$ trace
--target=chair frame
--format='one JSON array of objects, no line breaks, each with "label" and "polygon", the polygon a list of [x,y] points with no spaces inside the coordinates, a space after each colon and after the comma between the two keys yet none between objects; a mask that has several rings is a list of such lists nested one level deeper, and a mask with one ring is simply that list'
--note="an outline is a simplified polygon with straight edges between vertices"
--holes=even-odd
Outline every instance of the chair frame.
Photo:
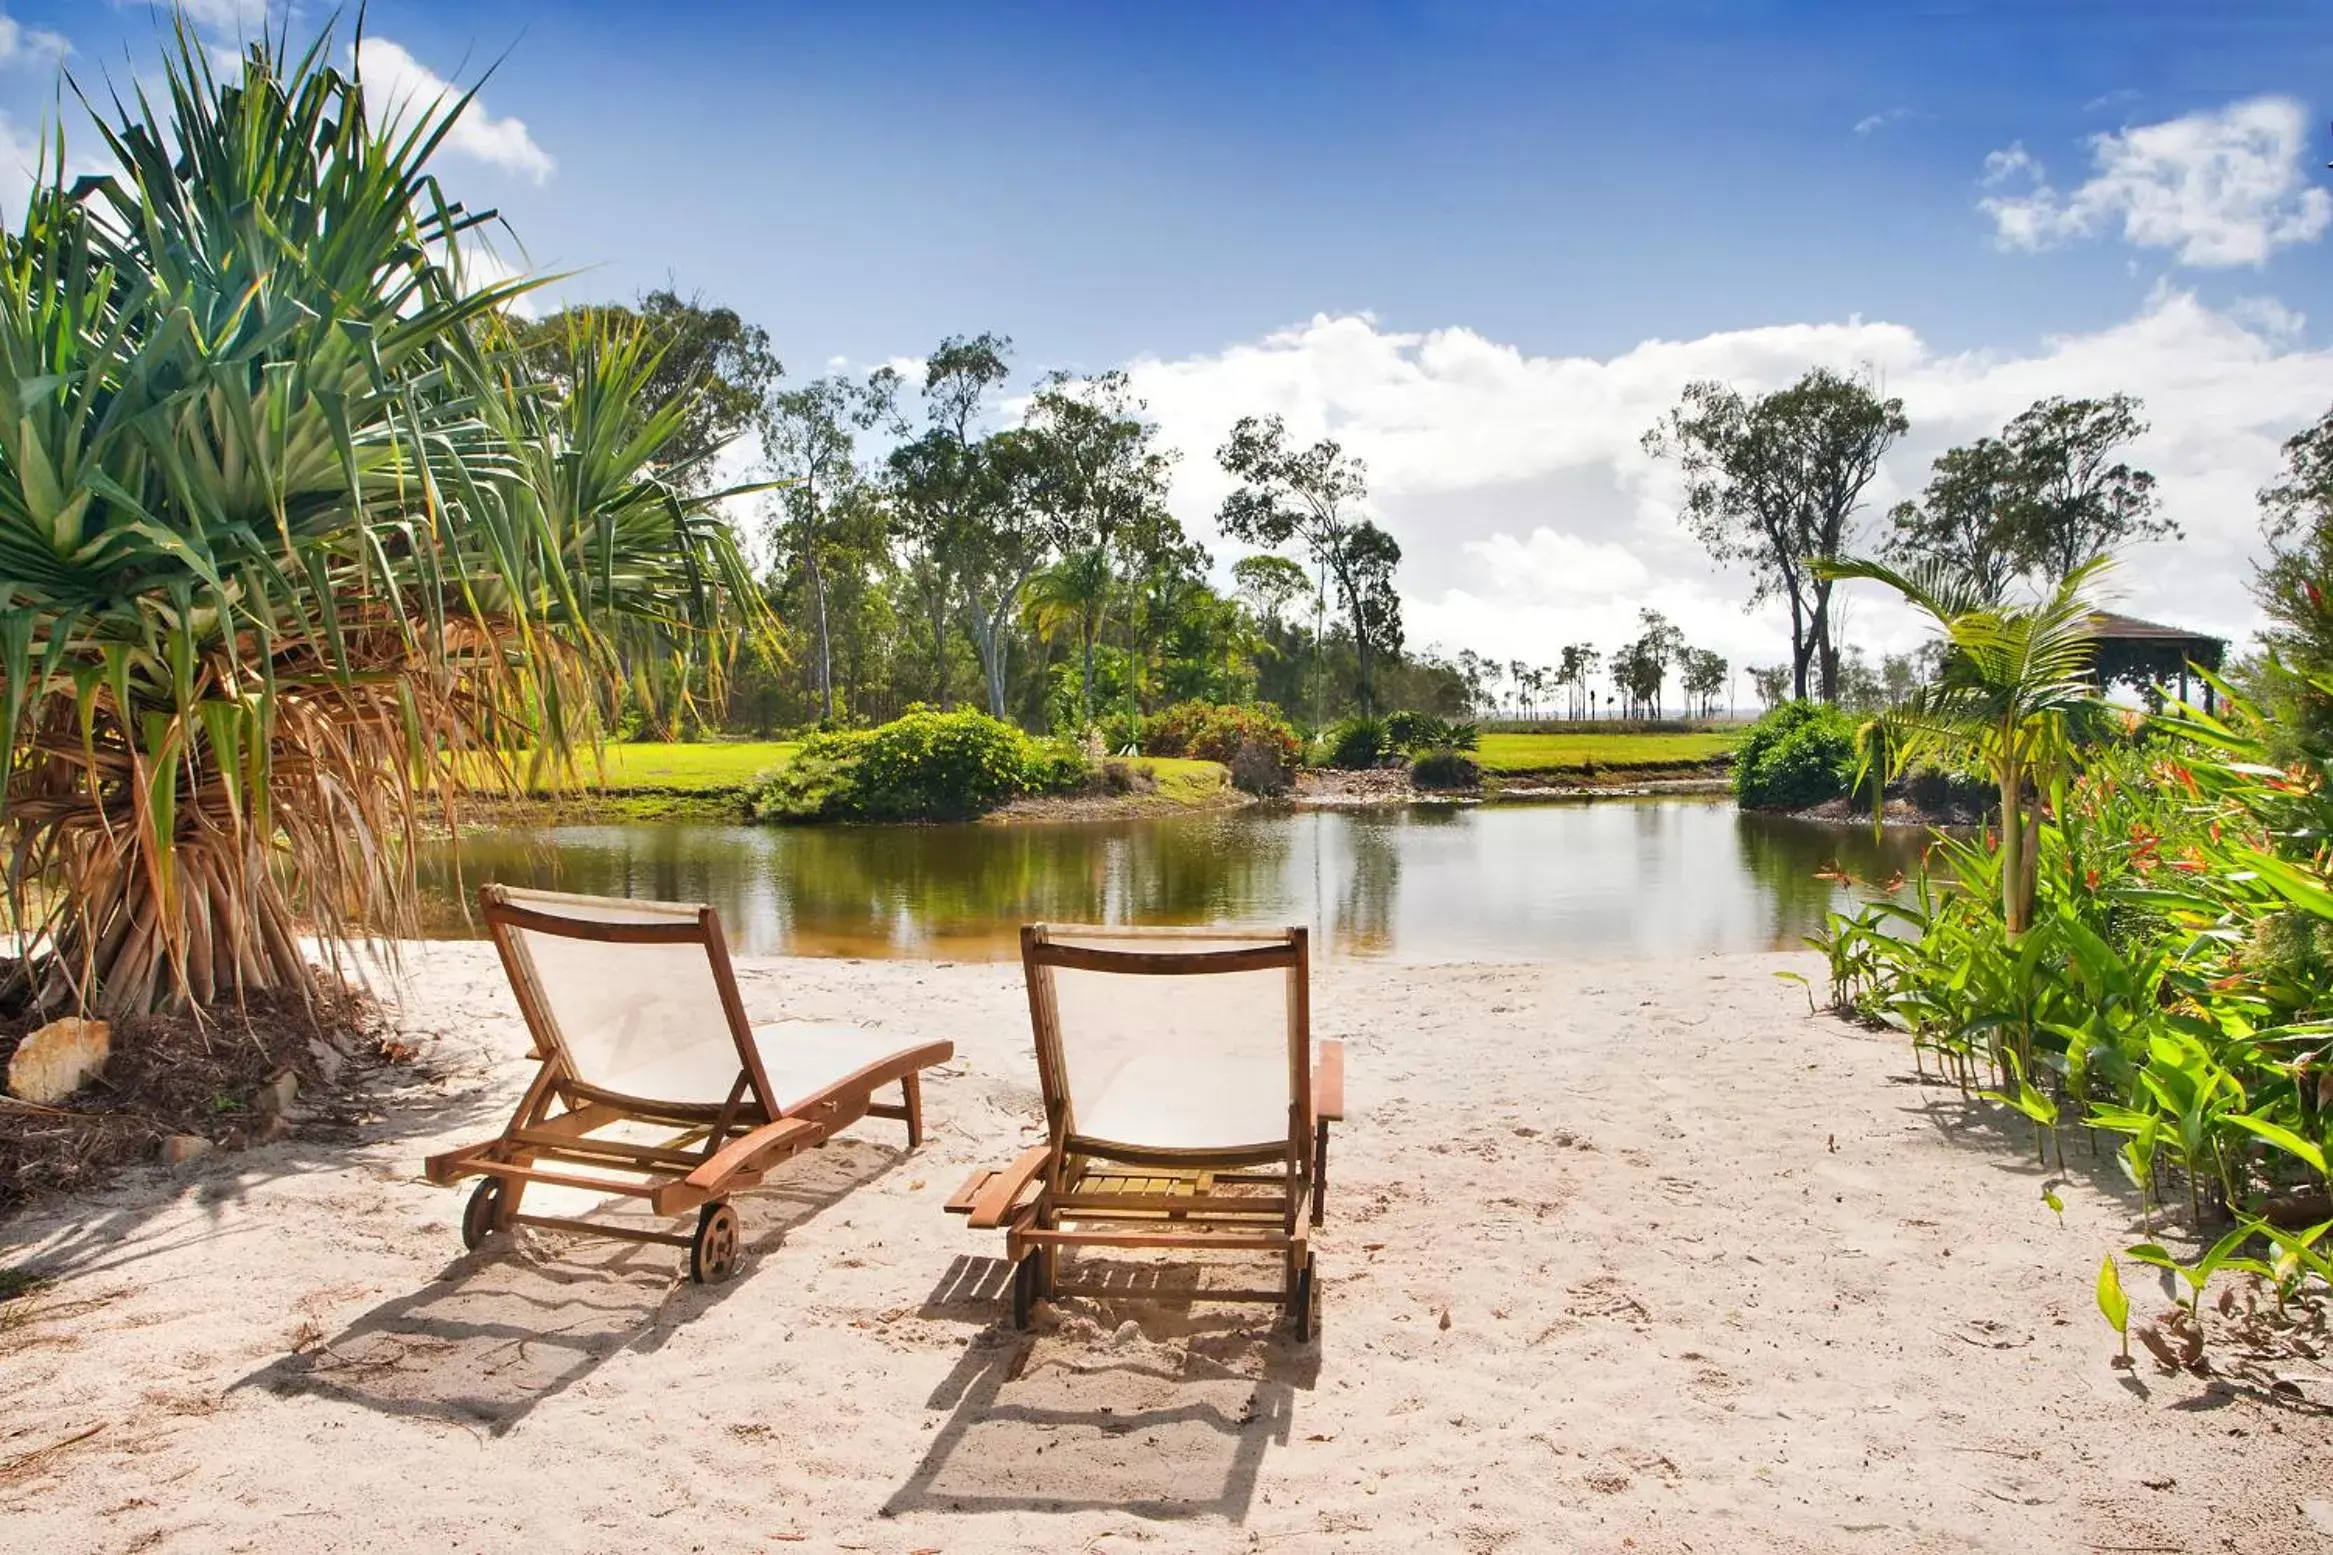
[{"label": "chair frame", "polygon": [[[1022,954],[1049,1138],[1004,1167],[975,1171],[944,1206],[976,1229],[1003,1229],[1013,1273],[1014,1324],[1026,1329],[1034,1302],[1060,1294],[1059,1257],[1064,1248],[1144,1248],[1279,1253],[1284,1275],[1280,1291],[1208,1291],[1208,1299],[1269,1301],[1281,1305],[1301,1341],[1310,1337],[1314,1318],[1314,1265],[1308,1234],[1325,1212],[1329,1125],[1344,1118],[1342,1042],[1310,1038],[1309,935],[1303,927],[1263,930],[1031,924],[1022,930]],[[1166,977],[1281,969],[1288,972],[1289,1125],[1286,1140],[1249,1149],[1154,1149],[1095,1139],[1076,1131],[1053,978],[1056,968]],[[1232,950],[1175,949],[1175,941],[1249,941]],[[1126,949],[1055,943],[1055,934],[1082,940],[1126,940]]]},{"label": "chair frame", "polygon": [[[717,911],[702,904],[655,904],[690,909],[669,923],[599,921],[531,909],[526,901],[636,908],[645,904],[624,900],[514,891],[491,882],[479,890],[480,908],[526,1023],[539,1067],[503,1131],[493,1139],[428,1157],[425,1175],[439,1185],[482,1177],[464,1213],[463,1240],[474,1251],[490,1234],[519,1225],[690,1249],[690,1277],[700,1283],[727,1278],[739,1261],[738,1221],[728,1197],[758,1184],[771,1169],[868,1115],[905,1122],[911,1151],[923,1140],[921,1070],[953,1057],[952,1041],[925,1042],[900,1049],[785,1108],[771,1085],[746,1015]],[[604,1090],[571,1073],[552,1006],[516,933],[520,930],[607,944],[689,944],[703,947],[740,1061],[737,1078],[722,1103],[677,1102]],[[538,1183],[642,1200],[656,1217],[699,1214],[692,1233],[520,1211],[525,1190]],[[624,1122],[668,1126],[677,1131],[655,1143],[593,1138],[595,1131]],[[899,1102],[876,1102],[876,1091],[899,1084]],[[559,1168],[590,1168],[597,1177]]]}]

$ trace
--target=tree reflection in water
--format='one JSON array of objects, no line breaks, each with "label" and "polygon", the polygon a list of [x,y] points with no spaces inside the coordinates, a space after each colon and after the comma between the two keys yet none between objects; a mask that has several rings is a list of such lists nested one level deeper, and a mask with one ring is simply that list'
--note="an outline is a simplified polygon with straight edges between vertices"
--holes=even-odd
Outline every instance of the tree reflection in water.
[{"label": "tree reflection in water", "polygon": [[1794,948],[1839,896],[1818,872],[1836,863],[1859,881],[1881,881],[1917,862],[1921,836],[1740,814],[1719,800],[1667,800],[1299,813],[1263,809],[1085,824],[766,828],[669,822],[472,833],[453,843],[432,844],[419,861],[432,934],[474,934],[460,903],[485,879],[590,893],[712,902],[722,913],[734,946],[747,953],[1012,958],[1023,921],[1307,923],[1326,952],[1427,960],[1530,959]]}]

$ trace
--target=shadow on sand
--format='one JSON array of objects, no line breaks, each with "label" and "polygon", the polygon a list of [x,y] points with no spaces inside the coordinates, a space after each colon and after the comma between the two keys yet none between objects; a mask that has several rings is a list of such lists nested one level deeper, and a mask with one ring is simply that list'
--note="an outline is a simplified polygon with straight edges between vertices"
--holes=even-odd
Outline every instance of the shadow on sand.
[{"label": "shadow on sand", "polygon": [[[1065,1292],[1074,1284],[1077,1294],[1040,1314],[1035,1332],[1016,1332],[999,1309],[1009,1302],[1011,1266],[995,1258],[958,1257],[921,1308],[923,1317],[982,1324],[926,1406],[950,1412],[910,1477],[885,1503],[884,1512],[1114,1509],[1149,1518],[1219,1517],[1242,1523],[1250,1510],[1266,1448],[1290,1439],[1296,1394],[1314,1387],[1321,1362],[1317,1344],[1297,1345],[1273,1307],[1208,1305],[1195,1268],[1154,1262],[1089,1258],[1065,1267]],[[1123,1316],[1139,1316],[1141,1328],[1109,1326]],[[1136,1312],[1120,1312],[1120,1301],[1141,1303]]]},{"label": "shadow on sand", "polygon": [[[685,1256],[668,1247],[536,1232],[524,1227],[456,1260],[427,1287],[376,1306],[329,1339],[318,1335],[233,1385],[333,1398],[390,1414],[438,1420],[500,1436],[516,1427],[534,1407],[579,1382],[616,1354],[654,1352],[685,1323],[724,1299],[790,1231],[905,1160],[902,1150],[848,1137],[797,1157],[772,1182],[735,1198],[749,1257],[738,1274],[719,1286],[693,1286],[685,1276]],[[785,1278],[773,1267],[762,1277]]]}]

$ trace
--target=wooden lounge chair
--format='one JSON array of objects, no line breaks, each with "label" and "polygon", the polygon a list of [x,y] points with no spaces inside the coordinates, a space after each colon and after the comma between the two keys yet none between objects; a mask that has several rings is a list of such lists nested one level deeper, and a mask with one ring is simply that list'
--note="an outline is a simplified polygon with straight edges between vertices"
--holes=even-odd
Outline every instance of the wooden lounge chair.
[{"label": "wooden lounge chair", "polygon": [[1307,1234],[1324,1213],[1329,1122],[1342,1118],[1342,1043],[1310,1040],[1307,930],[1141,929],[1031,925],[1022,931],[1023,956],[1048,1137],[1006,1167],[975,1172],[945,1206],[977,1229],[1003,1228],[1014,1272],[1013,1321],[1026,1328],[1034,1300],[1058,1294],[1058,1256],[1063,1248],[1150,1248],[1279,1253],[1284,1263],[1279,1292],[1208,1292],[1211,1298],[1278,1301],[1303,1341],[1313,1328],[1313,1259]]},{"label": "wooden lounge chair", "polygon": [[[774,1166],[867,1115],[904,1120],[912,1149],[922,1138],[920,1071],[952,1057],[951,1042],[902,1043],[897,1036],[852,1026],[791,1022],[749,1027],[716,911],[707,906],[534,892],[489,883],[480,892],[482,911],[526,1020],[540,1067],[503,1133],[491,1140],[429,1158],[425,1169],[433,1183],[482,1177],[465,1210],[462,1235],[473,1250],[492,1232],[523,1224],[689,1248],[689,1273],[698,1283],[725,1279],[739,1261],[738,1219],[728,1196],[758,1183]],[[530,1184],[638,1199],[658,1218],[698,1213],[694,1231],[518,1212]],[[902,1100],[878,1104],[875,1092],[896,1083]]]}]

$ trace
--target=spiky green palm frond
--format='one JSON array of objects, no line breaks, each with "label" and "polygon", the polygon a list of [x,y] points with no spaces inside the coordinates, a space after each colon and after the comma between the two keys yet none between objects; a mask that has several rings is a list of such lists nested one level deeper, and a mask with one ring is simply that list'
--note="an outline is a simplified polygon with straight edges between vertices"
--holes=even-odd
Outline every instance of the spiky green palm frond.
[{"label": "spiky green palm frond", "polygon": [[654,357],[640,338],[603,333],[578,342],[581,371],[559,396],[526,379],[499,313],[532,282],[461,285],[464,235],[485,219],[450,200],[426,165],[466,100],[380,115],[357,79],[328,66],[330,32],[288,66],[263,42],[224,80],[183,29],[167,65],[164,113],[142,92],[99,118],[112,169],[68,188],[52,177],[0,248],[0,832],[19,924],[31,889],[44,900],[15,975],[48,999],[126,1011],[308,981],[297,937],[311,928],[329,944],[410,925],[412,841],[425,809],[524,750],[560,763],[597,736],[620,666],[639,655],[718,664],[761,606],[729,531],[701,500],[684,500],[659,464],[682,410],[639,411],[638,392]]}]

